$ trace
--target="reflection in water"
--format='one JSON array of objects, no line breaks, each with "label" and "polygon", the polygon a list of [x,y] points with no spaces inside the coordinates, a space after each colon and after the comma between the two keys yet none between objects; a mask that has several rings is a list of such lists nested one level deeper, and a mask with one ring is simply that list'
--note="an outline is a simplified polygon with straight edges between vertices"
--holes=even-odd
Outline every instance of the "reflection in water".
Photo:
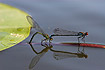
[{"label": "reflection in water", "polygon": [[58,60],[68,58],[87,58],[89,56],[87,55],[82,51],[78,51],[77,53],[68,52],[64,51],[60,51],[49,49],[55,53],[53,55],[56,60]]},{"label": "reflection in water", "polygon": [[31,69],[37,64],[40,59],[48,50],[52,48],[52,46],[44,45],[43,46],[45,47],[42,51],[38,53],[33,47],[31,43],[30,45],[32,49],[32,50],[38,55],[34,57],[31,61],[30,66],[29,64],[29,69]]},{"label": "reflection in water", "polygon": [[42,46],[45,47],[41,52],[37,52],[33,47],[31,43],[30,45],[32,49],[37,55],[32,59],[30,64],[29,65],[29,69],[32,69],[38,62],[43,55],[49,50],[53,52],[54,52],[53,55],[53,57],[57,60],[68,58],[73,58],[71,57],[78,58],[87,58],[89,56],[85,54],[83,49],[81,52],[79,49],[78,49],[77,53],[68,52],[64,51],[53,50],[52,47],[54,46],[50,45],[48,45],[46,44]]}]

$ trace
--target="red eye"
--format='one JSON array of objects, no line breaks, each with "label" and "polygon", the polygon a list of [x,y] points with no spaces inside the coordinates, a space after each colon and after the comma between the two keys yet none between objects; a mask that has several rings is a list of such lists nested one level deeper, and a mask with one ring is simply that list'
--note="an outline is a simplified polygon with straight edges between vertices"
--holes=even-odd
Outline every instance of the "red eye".
[{"label": "red eye", "polygon": [[84,33],[87,35],[88,35],[88,32]]}]

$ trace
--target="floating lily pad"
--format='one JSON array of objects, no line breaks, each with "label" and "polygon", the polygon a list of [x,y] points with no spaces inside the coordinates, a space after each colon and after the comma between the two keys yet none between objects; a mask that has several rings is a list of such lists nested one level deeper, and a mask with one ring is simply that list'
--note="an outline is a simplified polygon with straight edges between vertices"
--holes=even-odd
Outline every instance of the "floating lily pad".
[{"label": "floating lily pad", "polygon": [[8,5],[1,3],[0,4],[0,51],[4,50],[13,46],[17,44],[25,39],[29,36],[30,32],[31,25],[29,24],[26,18],[26,17],[28,14],[18,9]]}]

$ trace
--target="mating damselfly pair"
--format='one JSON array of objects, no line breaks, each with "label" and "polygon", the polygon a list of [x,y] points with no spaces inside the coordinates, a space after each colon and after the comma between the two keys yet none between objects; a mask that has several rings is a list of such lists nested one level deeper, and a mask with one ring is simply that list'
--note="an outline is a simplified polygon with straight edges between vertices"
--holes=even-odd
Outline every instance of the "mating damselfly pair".
[{"label": "mating damselfly pair", "polygon": [[79,41],[80,37],[82,41],[83,40],[85,43],[85,38],[88,34],[88,32],[80,32],[70,31],[59,28],[55,28],[53,32],[55,33],[50,36],[44,32],[35,20],[30,16],[26,16],[27,19],[30,24],[31,24],[32,28],[34,28],[38,31],[34,33],[29,42],[30,45],[33,39],[36,34],[40,34],[44,37],[46,38],[41,41],[41,45],[43,45],[43,41],[49,41],[50,44],[53,39],[52,37],[57,36],[77,36],[78,38],[78,43],[80,43],[80,39]]}]

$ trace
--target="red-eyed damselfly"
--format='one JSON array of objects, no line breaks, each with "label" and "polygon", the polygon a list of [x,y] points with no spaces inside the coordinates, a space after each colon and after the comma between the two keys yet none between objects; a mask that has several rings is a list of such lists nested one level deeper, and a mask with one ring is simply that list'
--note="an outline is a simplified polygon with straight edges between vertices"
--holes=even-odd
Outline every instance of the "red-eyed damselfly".
[{"label": "red-eyed damselfly", "polygon": [[80,40],[79,40],[81,37],[84,42],[85,42],[84,38],[88,35],[88,32],[80,32],[70,31],[59,28],[55,28],[53,32],[55,33],[49,37],[51,38],[55,36],[78,36],[78,44],[79,42],[80,44]]}]

